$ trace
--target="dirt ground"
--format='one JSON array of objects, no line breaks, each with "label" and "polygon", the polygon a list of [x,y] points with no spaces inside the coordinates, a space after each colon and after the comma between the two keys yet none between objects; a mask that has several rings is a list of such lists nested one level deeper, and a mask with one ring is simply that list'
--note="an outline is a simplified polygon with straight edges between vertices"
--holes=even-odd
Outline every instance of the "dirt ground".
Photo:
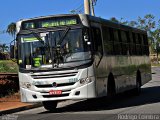
[{"label": "dirt ground", "polygon": [[20,93],[19,92],[12,95],[9,95],[5,97],[1,97],[0,99],[0,103],[3,102],[20,102]]},{"label": "dirt ground", "polygon": [[0,111],[12,109],[25,106],[29,105],[31,104],[21,103],[20,100],[20,94],[19,93],[15,93],[15,94],[0,98]]}]

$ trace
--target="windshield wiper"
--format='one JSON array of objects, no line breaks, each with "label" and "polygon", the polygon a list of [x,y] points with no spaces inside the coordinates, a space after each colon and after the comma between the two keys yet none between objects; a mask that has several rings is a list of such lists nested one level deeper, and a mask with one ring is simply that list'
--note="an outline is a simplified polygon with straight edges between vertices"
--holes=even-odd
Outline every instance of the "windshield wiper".
[{"label": "windshield wiper", "polygon": [[60,45],[60,47],[63,42],[68,33],[70,29],[70,27],[67,27],[59,41],[57,45]]},{"label": "windshield wiper", "polygon": [[45,46],[45,47],[49,48],[49,44],[46,44],[38,34],[33,31],[28,29],[29,32],[30,30],[31,34],[34,34],[32,35],[38,39],[36,40],[39,40],[43,46],[44,44]]},{"label": "windshield wiper", "polygon": [[51,55],[49,42],[48,44],[44,42],[44,41],[38,34],[33,31],[28,29],[28,31],[30,31],[32,35],[33,33],[33,36],[37,38],[41,43],[43,45],[47,48],[49,49],[50,55]]},{"label": "windshield wiper", "polygon": [[56,67],[60,67],[59,66],[60,61],[63,61],[63,58],[61,53],[62,45],[62,44],[70,29],[70,27],[67,27],[65,31],[64,30],[63,34],[60,39],[58,43],[55,45],[55,50],[54,48],[55,52],[55,56],[56,56],[54,60],[56,61],[55,64],[56,62]]}]

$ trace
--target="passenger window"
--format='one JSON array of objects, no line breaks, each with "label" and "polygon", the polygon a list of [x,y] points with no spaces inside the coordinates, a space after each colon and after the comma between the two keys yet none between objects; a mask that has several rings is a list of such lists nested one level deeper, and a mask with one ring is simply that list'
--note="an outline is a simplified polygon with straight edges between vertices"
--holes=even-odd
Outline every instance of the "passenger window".
[{"label": "passenger window", "polygon": [[143,35],[144,47],[144,51],[145,55],[149,55],[149,53],[148,40],[147,35]]},{"label": "passenger window", "polygon": [[119,42],[118,30],[114,30],[114,40],[115,42]]},{"label": "passenger window", "polygon": [[112,38],[113,34],[112,29],[105,26],[102,27],[103,34],[104,48],[105,53],[108,55],[113,55],[114,52],[113,47],[113,36]]},{"label": "passenger window", "polygon": [[137,55],[142,55],[141,42],[140,34],[136,34],[136,49]]},{"label": "passenger window", "polygon": [[125,31],[121,31],[121,35],[122,43],[122,54],[124,55],[128,55],[129,53],[129,48],[127,36],[127,32]]},{"label": "passenger window", "polygon": [[109,28],[105,27],[102,28],[103,34],[104,44],[106,44],[110,41],[111,41],[110,33]]},{"label": "passenger window", "polygon": [[131,35],[132,39],[131,47],[132,51],[132,55],[136,55],[136,40],[135,33],[132,33],[132,37]]},{"label": "passenger window", "polygon": [[122,46],[120,41],[121,39],[119,32],[117,29],[114,29],[114,51],[115,55],[121,55],[122,53]]},{"label": "passenger window", "polygon": [[127,43],[127,35],[125,31],[121,31],[121,34],[122,42]]}]

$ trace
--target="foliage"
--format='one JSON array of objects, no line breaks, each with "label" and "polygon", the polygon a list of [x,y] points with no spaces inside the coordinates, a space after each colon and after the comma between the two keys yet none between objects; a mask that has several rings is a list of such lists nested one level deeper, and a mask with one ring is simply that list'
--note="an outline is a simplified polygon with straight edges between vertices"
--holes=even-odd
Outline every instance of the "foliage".
[{"label": "foliage", "polygon": [[[16,23],[13,22],[9,24],[7,28],[7,31],[6,31],[10,36],[11,34],[14,39],[12,42],[14,41],[14,46],[15,44],[16,34]],[[13,57],[15,58],[15,51],[14,49],[14,53]],[[14,47],[15,50],[15,45]]]},{"label": "foliage", "polygon": [[114,17],[113,17],[109,19],[111,20],[111,21],[116,23],[120,23],[120,21]]},{"label": "foliage", "polygon": [[0,91],[0,98],[6,96],[7,95],[11,95],[15,93],[16,92],[18,92],[19,88],[17,83],[18,79],[16,81],[5,79],[1,80],[3,79],[0,79],[0,87],[1,85],[0,89],[1,93]]},{"label": "foliage", "polygon": [[9,60],[10,58],[10,54],[7,52],[0,52],[0,60]]},{"label": "foliage", "polygon": [[9,24],[7,28],[7,31],[6,32],[11,35],[15,38],[16,30],[16,23],[13,22]]},{"label": "foliage", "polygon": [[8,51],[9,47],[5,44],[0,44],[0,52],[3,52]]},{"label": "foliage", "polygon": [[18,65],[10,60],[1,60],[0,63],[0,72],[3,73],[17,73],[18,71]]}]

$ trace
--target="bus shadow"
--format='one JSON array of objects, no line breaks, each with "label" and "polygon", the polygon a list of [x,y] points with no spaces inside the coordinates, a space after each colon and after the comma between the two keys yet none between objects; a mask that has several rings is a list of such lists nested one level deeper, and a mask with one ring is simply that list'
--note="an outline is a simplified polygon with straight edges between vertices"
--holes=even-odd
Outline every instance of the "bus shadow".
[{"label": "bus shadow", "polygon": [[138,96],[133,96],[129,94],[131,94],[130,91],[120,94],[115,97],[111,99],[107,98],[100,98],[88,100],[78,102],[74,104],[69,105],[61,108],[57,108],[56,111],[52,112],[47,111],[45,112],[40,113],[40,114],[47,113],[55,113],[70,112],[74,112],[91,111],[108,110],[112,110],[116,109],[129,107],[142,105],[155,103],[160,102],[160,95],[159,90],[160,92],[160,86],[156,86],[154,87],[142,88],[142,91],[140,95]]}]

